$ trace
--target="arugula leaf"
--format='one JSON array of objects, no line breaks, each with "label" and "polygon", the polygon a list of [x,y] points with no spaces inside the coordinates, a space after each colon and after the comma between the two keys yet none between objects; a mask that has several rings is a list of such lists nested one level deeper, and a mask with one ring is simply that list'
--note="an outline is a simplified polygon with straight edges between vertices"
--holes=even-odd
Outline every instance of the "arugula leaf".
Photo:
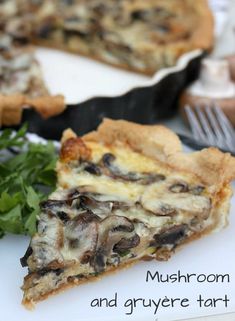
[{"label": "arugula leaf", "polygon": [[27,126],[25,125],[16,133],[9,129],[4,130],[0,135],[0,151],[4,154],[9,149],[17,147],[18,154],[12,154],[0,162],[0,239],[6,233],[24,234],[33,235],[36,230],[36,221],[40,211],[40,203],[55,187],[56,181],[55,166],[57,157],[54,145],[50,141],[46,144],[37,144],[29,142],[26,137]]}]

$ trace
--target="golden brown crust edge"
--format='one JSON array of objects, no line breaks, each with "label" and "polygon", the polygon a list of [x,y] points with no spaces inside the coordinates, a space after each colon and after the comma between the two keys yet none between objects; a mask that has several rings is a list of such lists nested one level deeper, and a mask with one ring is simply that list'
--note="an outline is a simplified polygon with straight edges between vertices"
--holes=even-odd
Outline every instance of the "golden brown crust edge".
[{"label": "golden brown crust edge", "polygon": [[142,125],[135,123],[123,120],[112,120],[105,118],[96,131],[91,132],[82,137],[84,141],[93,141],[102,142],[108,145],[111,145],[119,141],[124,143],[134,150],[145,155],[165,162],[169,154],[180,152],[182,149],[181,143],[177,135],[175,135],[172,131],[165,127],[160,125]]},{"label": "golden brown crust edge", "polygon": [[202,150],[198,152],[186,153],[183,152],[181,143],[177,135],[165,127],[160,125],[141,125],[122,120],[117,120],[105,119],[96,131],[89,133],[83,137],[83,141],[93,141],[102,142],[106,144],[112,144],[115,142],[120,141],[127,144],[134,150],[162,162],[173,169],[191,173],[199,177],[205,185],[216,185],[220,189],[221,185],[225,185],[235,178],[235,158],[228,153],[223,153],[213,147]]},{"label": "golden brown crust edge", "polygon": [[22,303],[26,308],[30,310],[34,308],[34,304],[44,300],[51,296],[59,293],[64,291],[69,288],[71,288],[78,285],[90,282],[95,281],[101,280],[104,276],[111,274],[123,269],[131,267],[133,265],[139,261],[140,260],[132,260],[131,262],[127,262],[121,265],[117,268],[115,267],[111,267],[107,270],[101,274],[97,276],[90,276],[90,277],[86,279],[82,279],[75,281],[70,280],[72,281],[63,284],[54,290],[44,294],[39,297],[34,301],[23,298]]},{"label": "golden brown crust edge", "polygon": [[31,107],[35,109],[42,117],[47,118],[58,114],[62,112],[66,107],[63,95],[51,96],[43,96],[34,98],[30,98],[26,95],[21,94],[9,95],[4,95],[0,94],[0,126],[3,125],[7,126],[16,125],[20,124],[22,116],[23,108],[26,107]]}]

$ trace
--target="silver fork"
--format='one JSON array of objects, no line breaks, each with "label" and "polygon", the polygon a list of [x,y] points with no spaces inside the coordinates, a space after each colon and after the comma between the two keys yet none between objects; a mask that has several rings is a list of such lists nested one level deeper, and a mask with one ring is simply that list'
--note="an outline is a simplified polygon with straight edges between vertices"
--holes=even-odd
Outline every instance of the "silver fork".
[{"label": "silver fork", "polygon": [[235,154],[235,132],[230,122],[224,113],[218,105],[214,104],[213,107],[206,106],[204,107],[196,106],[193,108],[188,105],[185,106],[185,110],[194,138],[200,145],[209,146],[213,146],[228,152]]}]

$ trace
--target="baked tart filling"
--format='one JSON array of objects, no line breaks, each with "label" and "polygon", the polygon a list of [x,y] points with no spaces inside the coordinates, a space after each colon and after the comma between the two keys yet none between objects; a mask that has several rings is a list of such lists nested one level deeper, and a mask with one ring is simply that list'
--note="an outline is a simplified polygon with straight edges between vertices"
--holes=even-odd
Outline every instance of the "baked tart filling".
[{"label": "baked tart filling", "polygon": [[[32,239],[25,255],[21,260],[22,266],[28,266],[29,272],[25,279],[23,289],[25,293],[23,303],[28,306],[63,288],[86,281],[142,259],[167,260],[180,245],[226,225],[229,201],[231,194],[231,189],[228,184],[234,174],[234,169],[215,183],[214,178],[210,177],[212,162],[208,156],[212,156],[218,167],[234,165],[234,159],[230,156],[213,149],[187,155],[181,153],[179,140],[172,132],[160,126],[143,126],[123,121],[106,120],[97,131],[80,138],[68,130],[65,134],[57,167],[58,177],[58,188],[49,198],[41,204],[41,214],[38,220],[37,232]],[[199,166],[196,174],[192,164]],[[190,163],[195,156],[199,157]]]},{"label": "baked tart filling", "polygon": [[102,61],[115,66],[147,74],[152,74],[162,67],[172,66],[183,53],[196,49],[210,50],[213,44],[213,17],[206,0],[173,0],[169,1],[159,0],[130,0],[108,0],[104,1],[98,0],[87,0],[65,1],[60,0],[34,1],[16,0],[10,1],[3,0],[0,5],[0,13],[1,21],[0,30],[11,36],[13,40],[23,45],[29,42],[79,53]]}]

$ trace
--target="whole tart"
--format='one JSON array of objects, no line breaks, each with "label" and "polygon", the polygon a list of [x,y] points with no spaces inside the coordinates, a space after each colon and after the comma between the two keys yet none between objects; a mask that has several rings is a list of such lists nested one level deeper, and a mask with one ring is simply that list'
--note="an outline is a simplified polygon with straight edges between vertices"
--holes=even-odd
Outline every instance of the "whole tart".
[{"label": "whole tart", "polygon": [[200,48],[205,51],[210,51],[213,45],[213,17],[206,0],[143,0],[74,0],[70,1],[58,0],[1,0],[0,5],[0,125],[14,125],[20,123],[23,108],[28,107],[36,108],[44,118],[61,113],[65,108],[64,97],[60,95],[54,97],[48,92],[38,63],[31,48],[31,44],[61,49],[86,56],[112,65],[121,68],[149,75],[153,75],[156,71],[164,67],[173,66],[181,55],[192,50]]},{"label": "whole tart", "polygon": [[[199,48],[208,51],[213,47],[213,17],[206,0],[148,0],[144,1],[140,0],[75,0],[71,1],[53,0],[28,1],[22,0],[13,0],[11,10],[5,5],[5,16],[11,12],[12,17],[3,24],[6,32],[10,33],[14,38],[20,41],[27,39],[31,42],[41,45],[62,49],[88,56],[118,67],[142,73],[151,75],[161,68],[174,65],[179,57],[184,53]],[[4,5],[2,5],[2,14],[4,17]]]}]

